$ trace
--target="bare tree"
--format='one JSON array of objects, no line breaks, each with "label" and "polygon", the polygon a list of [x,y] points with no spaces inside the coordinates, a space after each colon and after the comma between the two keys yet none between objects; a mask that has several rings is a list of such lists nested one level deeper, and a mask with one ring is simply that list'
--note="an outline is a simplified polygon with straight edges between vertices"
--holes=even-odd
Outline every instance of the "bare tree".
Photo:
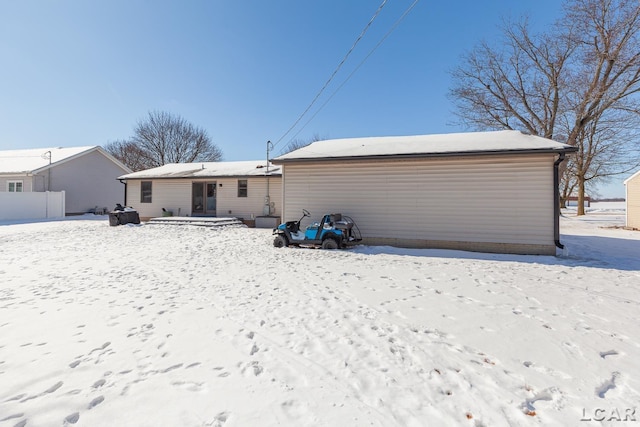
[{"label": "bare tree", "polygon": [[553,139],[557,118],[561,113],[561,100],[563,84],[562,76],[569,59],[575,49],[554,34],[547,36],[532,36],[526,21],[519,23],[504,23],[504,43],[501,49],[496,49],[484,42],[463,57],[463,64],[453,71],[454,87],[450,90],[450,95],[457,109],[456,113],[464,124],[478,130],[497,129],[522,130],[531,134]]},{"label": "bare tree", "polygon": [[129,168],[134,171],[144,170],[149,168],[146,157],[140,148],[134,142],[123,140],[111,141],[104,146],[104,149]]},{"label": "bare tree", "polygon": [[[640,154],[629,138],[620,139],[621,132],[616,132],[611,118],[619,114],[626,115],[627,119],[640,115],[640,3],[636,0],[570,0],[565,3],[565,15],[547,35],[533,36],[525,23],[504,25],[505,49],[501,51],[484,44],[465,56],[464,63],[453,72],[454,86],[450,93],[456,105],[458,115],[465,124],[478,129],[519,129],[529,133],[555,139],[578,148],[578,153],[565,167],[563,188],[567,191],[578,188],[578,215],[584,214],[584,201],[585,183],[626,171],[629,165],[624,162],[607,163],[605,159],[624,151],[633,164]],[[608,164],[606,175],[602,173],[604,164]]]},{"label": "bare tree", "polygon": [[[567,19],[575,22],[576,27],[570,36],[578,48],[579,55],[572,76],[573,88],[567,95],[569,106],[569,119],[573,121],[568,133],[567,144],[578,146],[576,177],[578,185],[578,215],[584,214],[585,184],[591,179],[627,172],[629,166],[627,161],[622,162],[615,156],[622,153],[638,159],[638,151],[634,151],[629,139],[619,137],[624,135],[625,119],[635,121],[640,113],[640,8],[638,0],[583,0],[573,2],[567,10]],[[613,146],[626,143],[626,148]],[[634,158],[628,158],[632,163]]]},{"label": "bare tree", "polygon": [[161,166],[168,163],[187,163],[201,161],[218,161],[223,157],[220,149],[212,143],[207,133],[204,129],[196,127],[181,117],[165,112],[151,111],[145,120],[140,120],[135,128],[131,142],[135,144],[144,152],[151,167]]},{"label": "bare tree", "polygon": [[[566,178],[573,188],[577,188],[579,194],[585,194],[585,188],[587,184],[592,183],[605,182],[614,176],[631,172],[640,166],[640,141],[637,134],[637,130],[640,126],[640,116],[626,112],[611,109],[604,112],[602,116],[592,119],[577,136],[575,145],[577,152],[571,156],[569,166],[572,176]],[[578,200],[578,211],[580,211],[580,205],[584,200]]]},{"label": "bare tree", "polygon": [[222,152],[216,145],[212,143],[206,131],[191,124],[181,117],[165,112],[152,111],[148,113],[148,118],[139,121],[134,129],[134,135],[128,140],[106,144],[105,149],[133,170],[138,170],[156,167],[169,163],[187,163],[205,161],[218,161],[222,159]]}]

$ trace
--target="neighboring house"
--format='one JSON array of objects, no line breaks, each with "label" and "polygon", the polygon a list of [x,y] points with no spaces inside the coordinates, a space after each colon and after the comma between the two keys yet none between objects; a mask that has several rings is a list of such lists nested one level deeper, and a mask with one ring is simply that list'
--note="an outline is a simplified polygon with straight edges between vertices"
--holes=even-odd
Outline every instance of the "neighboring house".
[{"label": "neighboring house", "polygon": [[92,211],[97,207],[111,209],[124,200],[124,186],[116,180],[118,176],[132,171],[98,146],[86,146],[67,148],[46,148],[0,151],[0,192],[26,192],[65,191],[66,214],[79,214]]},{"label": "neighboring house", "polygon": [[302,208],[312,212],[312,219],[320,218],[323,214],[337,212],[352,216],[362,233],[363,243],[413,247],[458,249],[488,252],[555,255],[557,247],[562,247],[559,237],[558,165],[564,160],[565,154],[576,150],[570,146],[516,131],[500,131],[436,135],[344,139],[320,141],[273,159],[273,163],[283,167],[283,221],[300,218]]},{"label": "neighboring house", "polygon": [[624,181],[626,196],[626,226],[635,229],[640,229],[640,170]]},{"label": "neighboring house", "polygon": [[279,217],[282,195],[282,178],[280,168],[271,164],[268,168],[265,160],[258,161],[176,163],[120,176],[120,180],[126,183],[126,204],[137,210],[142,220],[161,216],[169,212],[176,216],[193,216],[236,217],[251,223],[255,218],[265,216]]}]

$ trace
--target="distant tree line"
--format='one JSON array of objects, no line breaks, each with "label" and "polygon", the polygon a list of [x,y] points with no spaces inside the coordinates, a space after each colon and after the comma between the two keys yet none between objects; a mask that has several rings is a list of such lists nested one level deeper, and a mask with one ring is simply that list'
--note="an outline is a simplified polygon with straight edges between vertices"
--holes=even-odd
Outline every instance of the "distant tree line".
[{"label": "distant tree line", "polygon": [[495,47],[483,42],[463,56],[462,63],[452,71],[453,85],[450,94],[461,122],[469,127],[479,130],[514,129],[566,143],[578,149],[564,164],[560,195],[564,201],[572,193],[578,194],[578,215],[584,214],[584,195],[587,186],[614,176],[628,173],[640,166],[640,2],[636,0],[567,0],[564,4],[564,15],[544,34],[533,34],[526,19],[515,22],[505,22],[503,29],[504,43]]},{"label": "distant tree line", "polygon": [[169,163],[184,163],[218,161],[222,159],[222,151],[213,143],[205,130],[195,126],[179,116],[159,111],[151,111],[145,119],[138,121],[130,138],[111,142],[104,146],[105,150],[131,169],[137,171],[157,167]]}]

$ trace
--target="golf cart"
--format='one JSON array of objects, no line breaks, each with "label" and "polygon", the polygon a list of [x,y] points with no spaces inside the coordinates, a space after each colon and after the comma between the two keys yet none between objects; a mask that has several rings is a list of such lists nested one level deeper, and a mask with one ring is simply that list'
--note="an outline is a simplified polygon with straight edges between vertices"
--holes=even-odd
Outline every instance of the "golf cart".
[{"label": "golf cart", "polygon": [[362,240],[360,232],[354,221],[350,217],[337,213],[324,215],[320,222],[315,222],[308,226],[304,231],[300,230],[300,224],[303,218],[311,216],[307,210],[303,209],[303,215],[298,221],[288,221],[280,225],[272,231],[276,236],[273,243],[275,247],[302,246],[320,247],[324,249],[334,249],[343,248],[356,243]]}]

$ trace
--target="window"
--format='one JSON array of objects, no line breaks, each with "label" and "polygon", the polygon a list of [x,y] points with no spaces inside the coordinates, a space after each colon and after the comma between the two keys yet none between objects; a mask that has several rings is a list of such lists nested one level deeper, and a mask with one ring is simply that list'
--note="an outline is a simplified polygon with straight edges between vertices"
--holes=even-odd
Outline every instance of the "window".
[{"label": "window", "polygon": [[140,202],[143,203],[151,203],[152,201],[152,181],[142,181],[141,184],[141,189]]},{"label": "window", "polygon": [[10,192],[23,192],[23,182],[21,181],[8,181],[7,184],[7,191]]},{"label": "window", "polygon": [[246,180],[238,180],[238,197],[247,197],[248,195],[248,181]]}]

